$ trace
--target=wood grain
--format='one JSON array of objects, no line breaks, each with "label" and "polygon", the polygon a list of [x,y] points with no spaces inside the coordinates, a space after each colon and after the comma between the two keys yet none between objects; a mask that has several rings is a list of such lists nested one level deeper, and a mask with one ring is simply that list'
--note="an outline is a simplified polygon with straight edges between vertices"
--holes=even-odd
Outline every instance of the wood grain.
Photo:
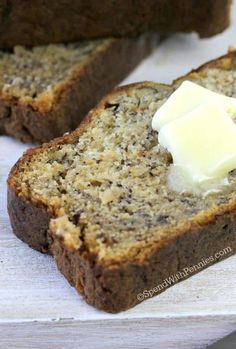
[{"label": "wood grain", "polygon": [[64,348],[69,349],[81,348],[92,349],[130,349],[134,348],[139,349],[145,348],[150,349],[162,348],[173,349],[199,349],[204,348],[209,342],[209,338],[213,338],[217,336],[223,336],[227,334],[227,330],[235,328],[235,319],[231,316],[221,316],[217,318],[195,317],[189,317],[153,318],[149,316],[149,318],[135,319],[112,320],[93,321],[78,321],[66,320],[56,321],[52,323],[44,322],[24,323],[7,325],[5,324],[0,325],[0,330],[4,335],[0,343],[0,348],[37,349],[60,349]]}]

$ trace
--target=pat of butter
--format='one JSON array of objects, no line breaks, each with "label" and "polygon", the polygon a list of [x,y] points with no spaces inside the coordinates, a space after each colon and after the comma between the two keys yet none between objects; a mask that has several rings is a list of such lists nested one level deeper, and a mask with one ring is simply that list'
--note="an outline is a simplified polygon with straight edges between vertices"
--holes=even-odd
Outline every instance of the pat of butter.
[{"label": "pat of butter", "polygon": [[157,111],[154,116],[152,120],[152,128],[158,132],[161,128],[161,127],[170,122],[190,112],[201,104],[207,102],[210,98],[214,98],[219,101],[228,113],[236,116],[236,99],[234,98],[225,96],[212,91],[190,81],[185,80],[180,86]]},{"label": "pat of butter", "polygon": [[189,113],[172,121],[165,124],[160,130],[158,137],[160,145],[165,148],[172,154],[173,164],[169,172],[168,181],[171,188],[176,191],[189,191],[198,194],[208,191],[214,191],[228,183],[227,177],[229,172],[236,168],[236,126],[232,119],[227,113],[222,103],[222,99],[218,100],[212,98],[207,102],[202,104]]}]

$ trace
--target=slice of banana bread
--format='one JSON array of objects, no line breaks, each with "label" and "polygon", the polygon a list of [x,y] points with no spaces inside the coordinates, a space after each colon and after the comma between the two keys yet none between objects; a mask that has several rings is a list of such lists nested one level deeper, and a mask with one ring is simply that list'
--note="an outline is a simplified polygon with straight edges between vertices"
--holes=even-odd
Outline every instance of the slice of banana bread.
[{"label": "slice of banana bread", "polygon": [[99,99],[112,88],[126,77],[131,70],[156,47],[158,39],[157,34],[147,34],[138,38],[128,39],[110,39],[87,41],[65,45],[51,45],[31,48],[15,47],[12,53],[6,52],[0,52],[0,134],[7,134],[15,137],[25,142],[31,142],[42,143],[73,129],[78,126],[81,120],[91,108],[95,106]]},{"label": "slice of banana bread", "polygon": [[[161,292],[168,286],[167,279],[171,276],[178,281],[219,260],[219,256],[226,257],[236,252],[236,171],[231,172],[229,178],[230,183],[221,193],[212,193],[203,198],[171,191],[166,184],[167,173],[172,157],[157,150],[158,135],[151,127],[151,120],[156,110],[180,83],[184,79],[190,79],[205,87],[223,94],[236,97],[236,52],[232,52],[227,55],[203,66],[199,69],[176,81],[170,86],[147,82],[139,83],[120,88],[103,99],[97,107],[90,112],[79,128],[72,133],[35,149],[27,151],[13,168],[8,178],[8,208],[13,230],[18,237],[40,251],[47,251],[51,242],[51,250],[60,270],[74,287],[83,295],[87,302],[98,308],[111,312],[117,312],[133,306],[147,297]],[[191,273],[181,274],[184,269],[193,267]],[[50,239],[48,239],[48,228],[50,224]],[[223,250],[227,252],[219,254]]]},{"label": "slice of banana bread", "polygon": [[9,0],[0,2],[0,47],[7,48],[17,45],[28,45],[32,46],[51,43],[69,42],[83,39],[87,39],[111,36],[125,36],[136,35],[148,31],[152,31],[166,34],[167,33],[179,31],[186,32],[196,31],[202,37],[212,36],[219,33],[225,29],[229,24],[230,10],[231,0],[144,0],[132,0],[120,1],[102,0],[98,1],[90,0],[70,0],[69,2],[65,0],[53,0],[49,1],[41,0]]}]

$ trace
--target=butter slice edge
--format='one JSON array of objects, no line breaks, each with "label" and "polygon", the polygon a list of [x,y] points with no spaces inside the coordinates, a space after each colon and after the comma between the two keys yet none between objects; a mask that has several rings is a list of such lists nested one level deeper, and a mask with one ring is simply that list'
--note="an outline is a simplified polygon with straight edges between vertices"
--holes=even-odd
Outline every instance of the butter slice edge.
[{"label": "butter slice edge", "polygon": [[157,131],[159,131],[166,124],[190,112],[201,104],[206,102],[210,99],[214,97],[221,102],[225,109],[228,113],[233,114],[236,110],[236,99],[231,97],[226,96],[215,92],[201,86],[191,81],[185,80],[171,95],[164,104],[160,107],[158,109],[154,115],[152,121],[152,128]]}]

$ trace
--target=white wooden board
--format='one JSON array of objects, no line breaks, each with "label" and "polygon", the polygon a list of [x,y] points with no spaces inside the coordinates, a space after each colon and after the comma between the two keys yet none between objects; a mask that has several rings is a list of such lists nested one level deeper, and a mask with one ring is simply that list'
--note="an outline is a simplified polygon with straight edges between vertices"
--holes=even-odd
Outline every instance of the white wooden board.
[{"label": "white wooden board", "polygon": [[[58,272],[51,257],[33,251],[20,241],[12,234],[6,210],[6,187],[5,182],[9,170],[28,145],[24,145],[10,138],[1,136],[0,141],[0,349],[7,348],[29,349],[96,348],[128,348],[203,349],[207,345],[236,329],[236,284],[235,280],[236,256],[227,259],[172,287],[160,295],[145,302],[123,313],[112,315],[97,310],[86,304],[82,299]],[[145,61],[126,81],[151,80],[168,82],[210,59],[225,53],[229,46],[236,46],[236,19],[233,24],[225,33],[214,38],[200,41],[195,35],[175,35],[163,43],[150,58]],[[234,17],[236,17],[236,8],[234,4]]]}]

